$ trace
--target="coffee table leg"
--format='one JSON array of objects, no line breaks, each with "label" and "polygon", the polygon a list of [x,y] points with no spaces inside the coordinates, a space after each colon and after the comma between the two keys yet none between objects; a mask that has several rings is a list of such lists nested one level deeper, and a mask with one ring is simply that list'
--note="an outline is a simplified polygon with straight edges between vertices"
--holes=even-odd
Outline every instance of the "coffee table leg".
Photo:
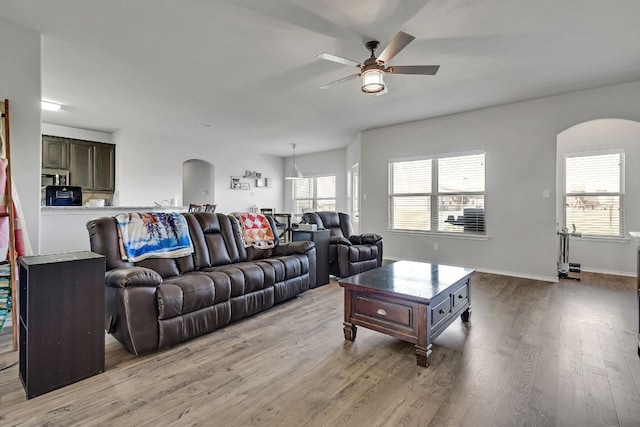
[{"label": "coffee table leg", "polygon": [[415,348],[415,352],[417,364],[421,366],[427,367],[430,365],[431,361],[432,348],[432,344],[429,344],[426,348],[416,345]]},{"label": "coffee table leg", "polygon": [[354,325],[348,322],[343,322],[344,328],[343,328],[345,340],[352,341],[354,341],[356,337],[357,327]]},{"label": "coffee table leg", "polygon": [[461,316],[461,320],[464,322],[468,322],[470,318],[471,314],[471,306],[469,306],[469,308],[463,312],[462,312]]}]

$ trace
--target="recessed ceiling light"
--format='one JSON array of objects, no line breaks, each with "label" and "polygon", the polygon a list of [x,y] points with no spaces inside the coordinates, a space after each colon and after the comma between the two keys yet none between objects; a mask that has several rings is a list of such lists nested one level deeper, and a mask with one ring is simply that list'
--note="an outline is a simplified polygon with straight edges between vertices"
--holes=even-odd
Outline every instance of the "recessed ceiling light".
[{"label": "recessed ceiling light", "polygon": [[42,100],[41,104],[41,108],[44,110],[50,111],[57,112],[60,110],[61,106],[62,105],[54,102],[53,102]]}]

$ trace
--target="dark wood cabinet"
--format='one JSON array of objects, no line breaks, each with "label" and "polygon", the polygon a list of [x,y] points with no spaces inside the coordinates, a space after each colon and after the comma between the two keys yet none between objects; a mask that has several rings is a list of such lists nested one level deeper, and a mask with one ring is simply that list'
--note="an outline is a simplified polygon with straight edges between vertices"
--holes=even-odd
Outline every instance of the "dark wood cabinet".
[{"label": "dark wood cabinet", "polygon": [[96,143],[93,148],[93,190],[98,191],[115,191],[115,146],[111,144]]},{"label": "dark wood cabinet", "polygon": [[49,169],[69,169],[69,140],[65,138],[49,136],[42,136],[42,168]]},{"label": "dark wood cabinet", "polygon": [[94,149],[93,144],[86,143],[78,141],[72,141],[70,144],[70,184],[76,186],[82,187],[83,191],[92,190],[94,186],[94,164],[93,155]]},{"label": "dark wood cabinet", "polygon": [[105,261],[104,256],[85,251],[52,255],[28,256],[19,258],[19,375],[29,399],[89,377],[104,371],[105,350],[104,325],[105,310],[104,287]]},{"label": "dark wood cabinet", "polygon": [[42,168],[69,169],[69,184],[82,187],[83,191],[90,191],[111,192],[115,191],[115,145],[111,144],[72,139],[61,138],[49,136],[43,136],[43,159]]},{"label": "dark wood cabinet", "polygon": [[329,283],[329,250],[330,230],[303,231],[293,230],[292,233],[292,241],[312,241],[315,243],[316,251],[316,287]]}]

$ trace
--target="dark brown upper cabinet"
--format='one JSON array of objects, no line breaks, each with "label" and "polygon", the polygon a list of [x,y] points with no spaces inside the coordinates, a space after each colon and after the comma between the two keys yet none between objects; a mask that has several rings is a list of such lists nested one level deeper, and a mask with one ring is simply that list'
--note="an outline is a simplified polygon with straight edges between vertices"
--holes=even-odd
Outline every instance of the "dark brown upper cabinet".
[{"label": "dark brown upper cabinet", "polygon": [[50,136],[42,136],[42,168],[49,169],[69,169],[69,140],[70,139]]},{"label": "dark brown upper cabinet", "polygon": [[115,145],[111,144],[66,138],[43,136],[43,160],[42,167],[52,169],[69,169],[69,184],[75,186],[81,186],[84,191],[114,192],[115,188]]}]

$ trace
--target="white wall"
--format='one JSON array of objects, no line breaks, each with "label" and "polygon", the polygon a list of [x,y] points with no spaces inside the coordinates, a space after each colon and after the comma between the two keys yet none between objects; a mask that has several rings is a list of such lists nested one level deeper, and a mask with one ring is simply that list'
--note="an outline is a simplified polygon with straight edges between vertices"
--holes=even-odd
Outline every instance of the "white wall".
[{"label": "white wall", "polygon": [[[432,261],[474,267],[482,270],[554,281],[557,275],[556,220],[556,135],[575,124],[594,119],[613,117],[640,120],[640,82],[625,84],[555,96],[363,132],[361,153],[362,203],[361,230],[377,230],[384,235],[384,257]],[[427,235],[411,235],[388,231],[387,196],[388,181],[387,167],[388,159],[451,152],[486,149],[486,185],[487,239],[466,239]],[[550,198],[542,198],[543,189],[550,189]],[[439,251],[434,251],[434,243],[439,243]]]},{"label": "white wall", "polygon": [[[278,212],[283,210],[283,158],[239,151],[229,144],[222,145],[215,142],[205,144],[185,143],[160,136],[140,133],[124,129],[114,133],[113,140],[117,144],[116,155],[116,187],[119,192],[120,206],[153,206],[154,202],[171,199],[173,195],[182,193],[182,162],[191,159],[201,159],[215,166],[215,199],[211,202],[217,204],[216,212],[227,213],[235,211],[246,211],[254,204],[259,208],[275,208]],[[230,189],[231,176],[242,176],[246,170],[261,172],[263,178],[267,177],[272,178],[272,188],[255,188],[255,180],[249,179],[241,180],[251,184],[251,189],[247,191]]]},{"label": "white wall", "polygon": [[70,138],[98,142],[109,143],[113,143],[112,133],[77,128],[45,123],[41,123],[41,129],[42,135],[47,135]]},{"label": "white wall", "polygon": [[0,56],[2,63],[0,70],[0,98],[10,100],[10,133],[12,177],[22,205],[26,229],[34,253],[38,253],[40,224],[39,208],[40,204],[40,175],[41,153],[40,125],[41,115],[41,79],[40,68],[41,35],[7,21],[0,19]]},{"label": "white wall", "polygon": [[[600,119],[576,125],[559,134],[557,140],[558,199],[557,204],[557,215],[558,223],[562,224],[562,196],[564,181],[563,155],[566,153],[623,148],[625,153],[625,198],[624,202],[625,228],[626,232],[640,230],[640,166],[640,122],[616,119]],[[623,240],[598,240],[583,238],[570,238],[570,261],[581,263],[583,270],[633,276],[636,274],[636,240],[627,237]]]},{"label": "white wall", "polygon": [[[342,212],[348,212],[347,197],[347,187],[346,162],[345,164],[346,153],[346,149],[338,149],[329,151],[305,155],[296,155],[296,163],[300,171],[304,177],[310,177],[332,175],[336,175],[336,210]],[[291,181],[285,183],[284,190],[284,208],[286,212],[292,212],[292,186]],[[282,172],[284,177],[285,171],[292,169],[292,157],[285,159]]]}]

